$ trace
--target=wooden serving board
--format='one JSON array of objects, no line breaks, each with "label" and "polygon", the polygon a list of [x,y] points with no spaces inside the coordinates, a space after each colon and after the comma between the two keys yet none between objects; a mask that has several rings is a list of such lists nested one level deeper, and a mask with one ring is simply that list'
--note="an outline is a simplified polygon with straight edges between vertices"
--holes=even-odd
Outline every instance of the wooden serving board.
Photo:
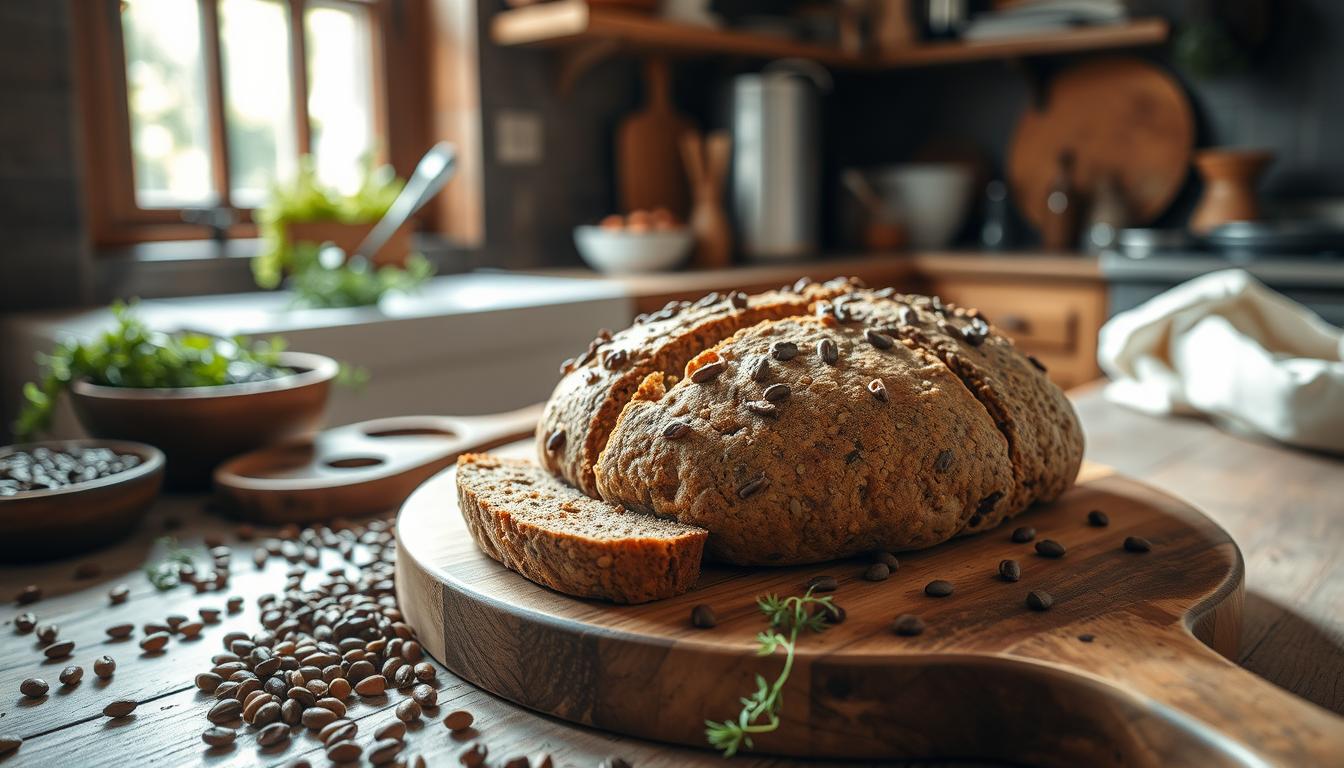
[{"label": "wooden serving board", "polygon": [[[901,569],[885,582],[863,581],[864,560],[781,568],[706,567],[695,590],[679,598],[627,607],[569,597],[533,584],[482,554],[472,542],[458,510],[453,469],[435,476],[406,501],[398,521],[397,592],[403,610],[429,652],[457,674],[502,697],[560,718],[638,737],[705,747],[704,720],[734,718],[757,673],[773,681],[784,657],[756,657],[755,634],[766,627],[754,601],[765,593],[798,594],[811,576],[831,573],[841,582],[834,599],[848,612],[845,622],[824,633],[804,636],[784,696],[781,729],[756,738],[755,750],[799,757],[991,759],[1036,765],[1335,765],[1344,753],[1344,721],[1226,661],[1238,647],[1244,570],[1239,550],[1223,530],[1189,505],[1096,465],[1085,467],[1081,484],[1054,504],[1034,509],[999,529],[901,557]],[[1008,535],[1019,524],[1068,547],[1063,559],[1046,559]],[[922,616],[928,627],[919,637],[898,637],[889,630],[893,618],[906,612]],[[693,605],[710,604],[720,620],[715,629],[694,629],[687,621]],[[1048,590],[1056,604],[1047,612],[1029,611],[1023,600],[1034,589]],[[997,565],[1004,558],[1018,559],[1023,575],[1017,584],[997,579]],[[922,587],[933,579],[951,580],[957,591],[948,598],[927,598]],[[1146,555],[1122,550],[1128,535],[1146,536],[1154,545]],[[1109,514],[1109,527],[1089,527],[1085,515],[1094,508]],[[514,444],[499,452],[529,456],[531,445]]]}]

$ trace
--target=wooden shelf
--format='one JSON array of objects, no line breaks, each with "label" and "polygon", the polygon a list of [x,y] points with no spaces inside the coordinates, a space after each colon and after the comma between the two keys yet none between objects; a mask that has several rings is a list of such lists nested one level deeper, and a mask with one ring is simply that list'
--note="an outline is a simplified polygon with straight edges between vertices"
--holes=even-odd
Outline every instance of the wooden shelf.
[{"label": "wooden shelf", "polygon": [[980,42],[952,42],[921,44],[902,51],[861,55],[847,53],[831,46],[806,43],[757,34],[678,23],[650,15],[588,6],[583,0],[560,0],[499,12],[492,18],[491,33],[494,43],[505,46],[550,47],[598,47],[609,53],[621,49],[689,56],[737,56],[760,59],[805,58],[833,68],[881,70],[921,67],[956,63],[1154,45],[1166,40],[1170,28],[1163,18],[1144,18],[1122,24]]}]

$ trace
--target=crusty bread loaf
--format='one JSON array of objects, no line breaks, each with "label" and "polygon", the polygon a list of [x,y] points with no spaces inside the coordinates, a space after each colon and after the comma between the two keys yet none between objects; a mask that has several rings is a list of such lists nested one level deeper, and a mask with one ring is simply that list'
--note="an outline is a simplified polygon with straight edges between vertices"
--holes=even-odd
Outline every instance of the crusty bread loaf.
[{"label": "crusty bread loaf", "polygon": [[[982,406],[936,356],[886,338],[884,350],[867,341],[863,327],[807,317],[763,323],[740,332],[690,363],[687,376],[664,393],[660,376],[653,375],[623,412],[596,470],[601,496],[632,509],[675,518],[710,530],[709,552],[713,558],[740,564],[772,564],[820,561],[881,549],[926,547],[955,536],[985,501],[1012,491],[1014,479],[1005,441]],[[775,344],[793,344],[798,353],[784,361],[770,351]],[[724,366],[717,376],[697,383],[694,373],[708,365]],[[817,351],[822,344],[834,344],[834,359]]]},{"label": "crusty bread loaf", "polygon": [[1072,406],[1034,358],[1024,355],[981,314],[926,297],[863,288],[857,281],[841,279],[748,296],[741,294],[673,304],[622,333],[600,335],[580,359],[568,362],[536,432],[541,468],[471,457],[458,472],[464,513],[481,548],[522,574],[562,591],[632,603],[689,588],[703,547],[712,558],[739,564],[791,564],[832,559],[875,549],[910,549],[989,529],[1039,501],[1053,500],[1074,482],[1084,449],[1081,429]]},{"label": "crusty bread loaf", "polygon": [[637,318],[633,326],[614,335],[604,330],[577,359],[564,361],[561,379],[546,406],[536,432],[538,460],[546,468],[590,496],[598,496],[593,469],[624,406],[646,375],[657,372],[675,378],[691,358],[742,328],[767,320],[807,313],[814,301],[852,291],[857,286],[844,277],[820,285],[803,280],[791,287],[751,296],[738,292],[722,295],[713,292],[695,303],[672,301],[658,312]]},{"label": "crusty bread loaf", "polygon": [[1083,452],[1083,436],[1076,415],[1060,389],[1049,380],[1041,363],[1017,351],[1012,341],[997,331],[981,313],[945,304],[934,297],[893,295],[888,297],[880,292],[855,291],[850,302],[842,302],[842,313],[862,315],[864,323],[936,354],[982,404],[1006,439],[1014,467],[1015,487],[999,502],[968,521],[967,532],[990,529],[1034,502],[1054,500],[1075,482]]},{"label": "crusty bread loaf", "polygon": [[472,536],[485,553],[531,580],[568,594],[605,599],[620,603],[639,603],[681,594],[693,586],[698,576],[707,532],[688,525],[643,515],[585,496],[531,462],[471,454],[458,458],[457,481],[460,507]]}]

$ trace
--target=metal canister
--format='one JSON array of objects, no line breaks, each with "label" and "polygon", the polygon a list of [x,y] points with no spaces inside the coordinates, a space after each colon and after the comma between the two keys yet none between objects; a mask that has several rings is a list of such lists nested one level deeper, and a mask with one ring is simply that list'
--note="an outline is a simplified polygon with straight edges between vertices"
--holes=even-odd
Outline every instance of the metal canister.
[{"label": "metal canister", "polygon": [[732,129],[733,136],[732,195],[735,231],[745,258],[759,261],[800,259],[815,256],[818,250],[820,206],[820,103],[822,92],[830,88],[830,75],[816,63],[798,60],[785,60],[768,65],[762,73],[742,75],[734,79]]}]

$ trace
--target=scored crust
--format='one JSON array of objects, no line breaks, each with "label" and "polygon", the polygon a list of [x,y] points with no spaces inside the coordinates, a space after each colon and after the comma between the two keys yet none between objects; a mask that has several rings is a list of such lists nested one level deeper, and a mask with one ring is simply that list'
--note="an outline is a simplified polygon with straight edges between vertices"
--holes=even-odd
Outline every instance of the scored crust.
[{"label": "scored crust", "polygon": [[483,551],[533,580],[567,593],[634,603],[677,594],[694,584],[702,553],[738,564],[790,564],[834,559],[869,550],[918,548],[991,528],[1038,501],[1052,500],[1073,484],[1081,461],[1084,438],[1073,407],[1035,359],[1023,354],[980,313],[931,298],[863,288],[857,280],[840,278],[821,285],[805,282],[755,296],[711,294],[697,303],[675,302],[616,335],[604,331],[578,360],[569,362],[536,430],[539,464],[465,456],[459,467],[459,495],[470,530]]},{"label": "scored crust", "polygon": [[[677,519],[710,530],[708,549],[712,558],[739,564],[783,564],[822,561],[875,550],[928,547],[957,535],[988,499],[1011,494],[1015,483],[1005,438],[961,381],[934,355],[886,337],[883,349],[869,342],[862,326],[841,324],[833,318],[804,317],[765,322],[742,331],[691,361],[683,379],[667,389],[661,375],[650,375],[622,414],[597,467],[596,478],[603,498],[635,510]],[[711,364],[722,365],[722,374],[698,383],[694,371]],[[797,354],[781,361],[771,350],[778,342],[795,345]],[[834,363],[818,348],[824,339],[835,345]]]},{"label": "scored crust", "polygon": [[457,459],[457,484],[461,511],[474,540],[486,554],[530,580],[571,595],[605,599],[620,603],[639,603],[673,596],[689,590],[698,578],[706,535],[702,529],[637,513],[586,496],[551,476],[533,462],[469,453]]},{"label": "scored crust", "polygon": [[[1011,340],[998,331],[982,313],[943,302],[936,297],[892,294],[887,291],[857,290],[838,302],[840,314],[884,331],[935,354],[979,400],[1008,441],[1016,482],[1013,492],[968,522],[967,532],[989,529],[1038,501],[1051,501],[1071,487],[1078,473],[1083,452],[1083,434],[1075,412],[1060,388],[1050,381],[1041,363],[1019,352]],[[834,302],[827,309],[834,315],[837,306]]]},{"label": "scored crust", "polygon": [[614,334],[603,331],[582,356],[562,366],[563,374],[545,408],[536,432],[538,462],[589,496],[598,497],[593,469],[622,410],[645,376],[659,371],[669,377],[679,375],[689,359],[739,330],[763,321],[808,313],[813,302],[854,290],[859,284],[845,277],[822,284],[800,281],[793,286],[748,297],[740,292],[723,295],[714,292],[696,302],[671,302],[661,311],[636,319],[634,326]]}]

